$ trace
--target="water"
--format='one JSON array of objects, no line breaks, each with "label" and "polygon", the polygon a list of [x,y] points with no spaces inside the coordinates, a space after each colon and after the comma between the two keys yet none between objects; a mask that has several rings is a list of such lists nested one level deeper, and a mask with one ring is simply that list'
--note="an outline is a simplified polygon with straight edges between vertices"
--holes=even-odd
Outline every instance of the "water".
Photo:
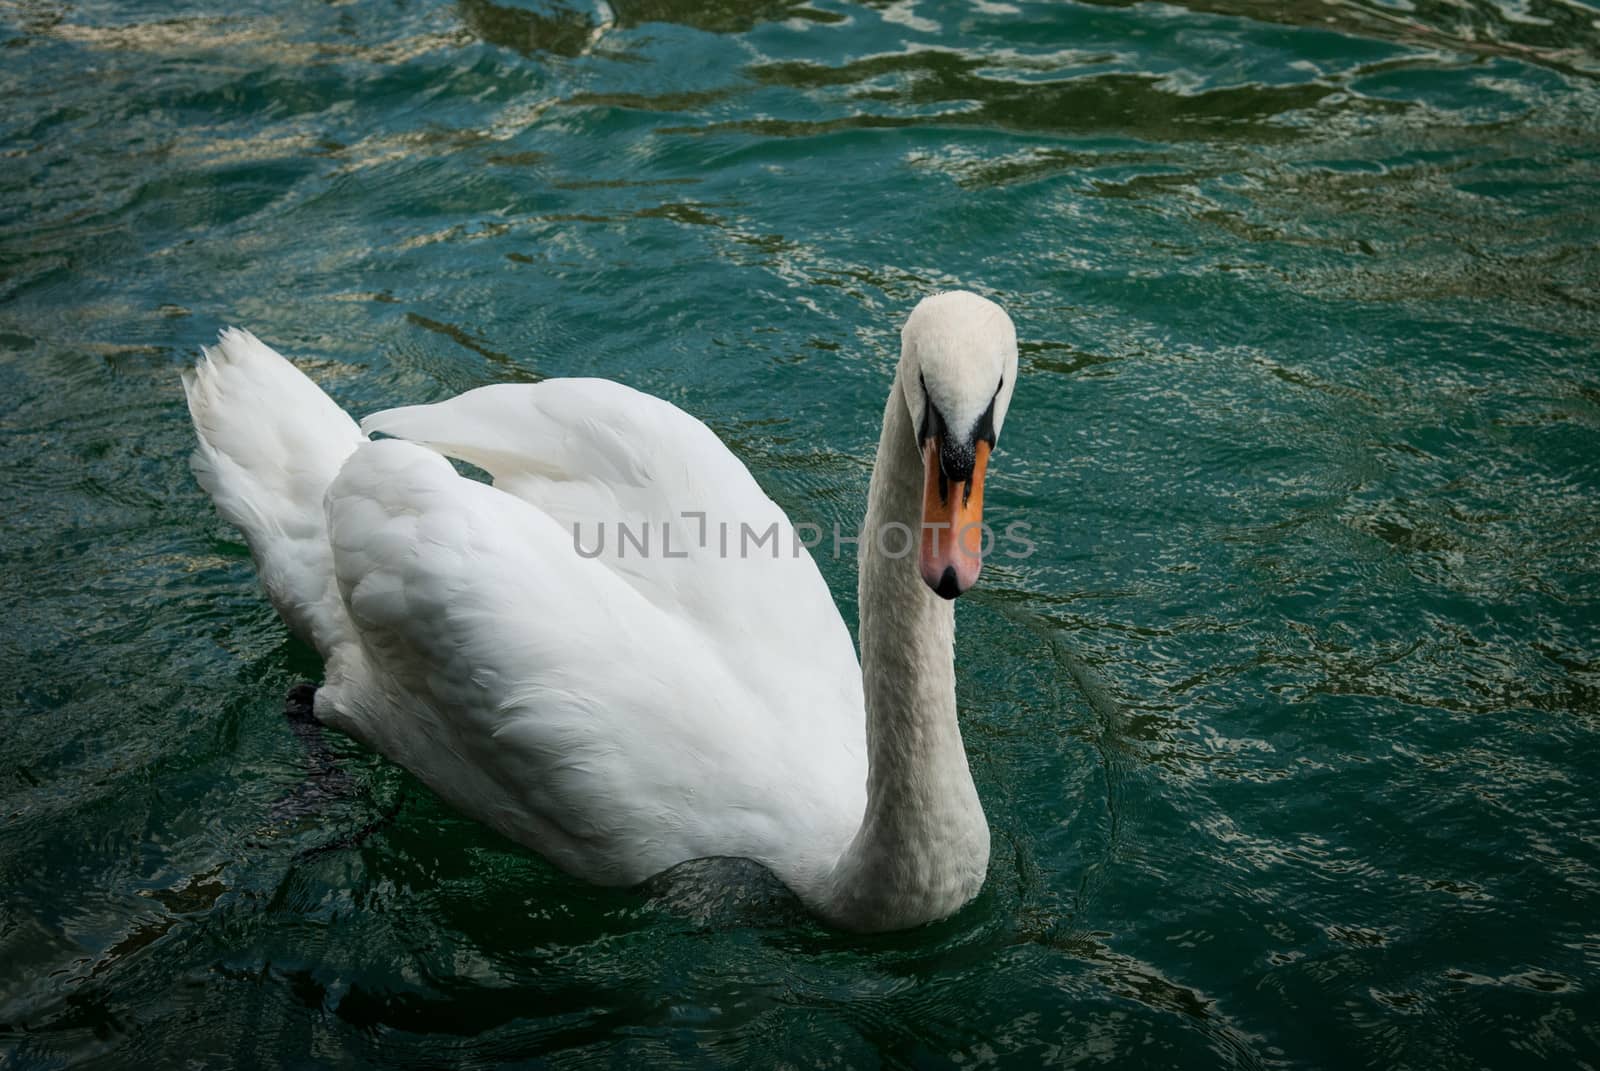
[{"label": "water", "polygon": [[[412,1066],[518,1064],[641,1066],[1595,1067],[1600,1061],[1600,837],[1592,781],[1600,755],[1600,8],[1581,0],[1133,4],[615,0],[610,8],[483,0],[242,1],[224,8],[130,0],[3,0],[0,25],[0,390],[5,628],[0,631],[0,1066]],[[1034,556],[994,562],[958,610],[963,727],[996,845],[985,894],[952,921],[881,939],[834,936],[759,889],[741,906],[585,886],[447,810],[399,768],[335,740],[356,790],[305,820],[274,809],[303,779],[302,754],[279,714],[286,689],[321,672],[258,595],[247,554],[192,483],[177,373],[221,324],[240,323],[296,357],[355,412],[516,378],[598,373],[665,396],[709,421],[795,518],[857,523],[900,320],[920,295],[956,284],[998,297],[1018,321],[1024,370],[989,485],[990,515],[1036,526]],[[303,854],[398,807],[397,818],[355,847]],[[853,563],[825,559],[823,570],[853,622]]]}]

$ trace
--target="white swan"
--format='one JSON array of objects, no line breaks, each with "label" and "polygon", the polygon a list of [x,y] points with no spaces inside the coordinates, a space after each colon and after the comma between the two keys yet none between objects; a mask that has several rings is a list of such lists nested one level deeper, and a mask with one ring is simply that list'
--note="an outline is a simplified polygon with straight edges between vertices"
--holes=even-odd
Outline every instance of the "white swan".
[{"label": "white swan", "polygon": [[[962,746],[955,703],[953,598],[977,579],[978,532],[954,541],[949,532],[980,521],[985,466],[1010,402],[1018,363],[1014,327],[1000,306],[967,292],[925,298],[909,316],[883,422],[859,555],[861,667],[822,577],[785,516],[708,428],[669,403],[606,380],[572,379],[483,387],[439,404],[387,410],[357,425],[307,378],[252,335],[230,328],[183,381],[199,443],[192,467],[224,518],[243,531],[272,604],[327,660],[314,714],[406,767],[456,807],[585,879],[631,885],[685,860],[728,855],[761,862],[829,924],[861,931],[903,928],[950,915],[979,892],[988,863],[989,833]],[[494,486],[462,478],[442,454],[486,469]],[[370,443],[362,431],[397,437]]]}]

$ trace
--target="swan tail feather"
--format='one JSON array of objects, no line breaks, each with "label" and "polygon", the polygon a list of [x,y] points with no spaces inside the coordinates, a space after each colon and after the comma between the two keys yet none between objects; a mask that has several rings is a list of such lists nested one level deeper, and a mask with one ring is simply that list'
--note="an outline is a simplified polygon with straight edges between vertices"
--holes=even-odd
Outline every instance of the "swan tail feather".
[{"label": "swan tail feather", "polygon": [[225,520],[239,528],[250,548],[269,598],[286,623],[327,657],[347,627],[347,616],[337,594],[322,499],[347,457],[365,440],[353,420],[291,363],[246,331],[230,328],[221,332],[217,345],[202,348],[202,359],[181,376],[198,443],[190,461],[194,474]]}]

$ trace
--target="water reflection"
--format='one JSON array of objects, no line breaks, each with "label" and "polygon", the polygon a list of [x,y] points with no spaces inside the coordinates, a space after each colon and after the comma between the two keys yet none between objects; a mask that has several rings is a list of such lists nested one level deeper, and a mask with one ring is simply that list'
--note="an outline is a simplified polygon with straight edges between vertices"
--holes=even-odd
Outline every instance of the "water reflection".
[{"label": "water reflection", "polygon": [[609,30],[630,28],[653,22],[675,23],[712,33],[741,33],[763,22],[794,18],[821,23],[843,22],[844,16],[812,7],[804,0],[611,0],[597,0],[591,8],[578,8],[555,2],[536,2],[525,6],[497,3],[492,0],[456,0],[463,22],[478,39],[528,55],[545,52],[573,58],[597,47]]},{"label": "water reflection", "polygon": [[[1577,74],[1600,75],[1600,30],[1592,10],[1564,0],[1398,0],[1389,4],[1378,0],[1344,0],[1331,4],[1321,0],[1173,0],[1176,5],[1189,10],[1366,36],[1406,44],[1472,53],[1515,57]],[[1141,0],[1085,0],[1101,6],[1123,7]]]},{"label": "water reflection", "polygon": [[[982,126],[1026,132],[1069,134],[1114,133],[1123,136],[1174,142],[1236,138],[1267,142],[1303,136],[1304,130],[1279,122],[1287,114],[1316,107],[1338,91],[1327,84],[1253,85],[1180,92],[1165,79],[1149,75],[1106,73],[1051,80],[1011,80],[977,73],[996,65],[990,58],[931,48],[914,52],[871,57],[834,67],[799,62],[757,64],[747,72],[759,82],[810,90],[842,86],[853,87],[851,99],[895,106],[900,112],[861,114],[819,121],[765,119],[713,124],[699,132],[736,131],[767,136],[808,136],[833,130],[914,126]],[[1403,105],[1353,101],[1340,93],[1342,106],[1398,111]]]}]

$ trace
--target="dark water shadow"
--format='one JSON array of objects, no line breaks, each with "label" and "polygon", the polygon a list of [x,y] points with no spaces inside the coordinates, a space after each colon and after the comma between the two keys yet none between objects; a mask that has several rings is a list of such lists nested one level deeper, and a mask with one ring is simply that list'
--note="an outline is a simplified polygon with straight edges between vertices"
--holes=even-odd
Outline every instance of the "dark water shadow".
[{"label": "dark water shadow", "polygon": [[490,0],[458,0],[457,9],[463,22],[472,34],[485,43],[510,49],[524,56],[546,53],[568,57],[580,56],[592,47],[598,27],[590,13],[555,4],[541,5],[538,10],[494,3]]},{"label": "dark water shadow", "polygon": [[813,8],[801,0],[611,0],[608,13],[602,4],[576,8],[557,3],[537,3],[524,7],[484,0],[457,0],[457,9],[468,30],[481,41],[529,56],[544,53],[573,58],[593,50],[610,29],[627,29],[654,22],[674,23],[713,33],[738,33],[748,31],[761,23],[796,18],[825,23],[843,22],[843,16]]},{"label": "dark water shadow", "polygon": [[[941,48],[863,58],[837,67],[799,61],[754,64],[745,72],[758,83],[809,91],[844,86],[863,86],[850,94],[853,99],[918,110],[919,114],[859,114],[824,120],[748,119],[695,127],[669,128],[661,133],[741,132],[769,136],[805,136],[841,130],[930,126],[983,127],[1042,134],[1112,133],[1154,141],[1187,141],[1238,137],[1259,145],[1304,137],[1307,131],[1282,119],[1290,113],[1315,108],[1337,93],[1340,108],[1401,113],[1411,105],[1356,97],[1331,84],[1240,85],[1187,93],[1175,91],[1162,76],[1128,73],[1104,73],[1049,80],[1016,81],[980,74],[979,68],[993,68],[994,60]],[[892,76],[895,85],[866,87],[866,83]],[[957,106],[952,110],[928,112],[939,105]]]},{"label": "dark water shadow", "polygon": [[[1389,4],[1348,0],[1333,5],[1322,0],[1172,0],[1175,5],[1194,12],[1247,18],[1259,22],[1319,29],[1403,44],[1480,55],[1521,59],[1573,75],[1600,77],[1600,28],[1591,9],[1554,0],[1527,0],[1526,4],[1502,5],[1485,0],[1414,0],[1403,10]],[[1100,7],[1131,7],[1143,0],[1085,0]],[[1515,18],[1509,17],[1506,8],[1520,8]]]}]

